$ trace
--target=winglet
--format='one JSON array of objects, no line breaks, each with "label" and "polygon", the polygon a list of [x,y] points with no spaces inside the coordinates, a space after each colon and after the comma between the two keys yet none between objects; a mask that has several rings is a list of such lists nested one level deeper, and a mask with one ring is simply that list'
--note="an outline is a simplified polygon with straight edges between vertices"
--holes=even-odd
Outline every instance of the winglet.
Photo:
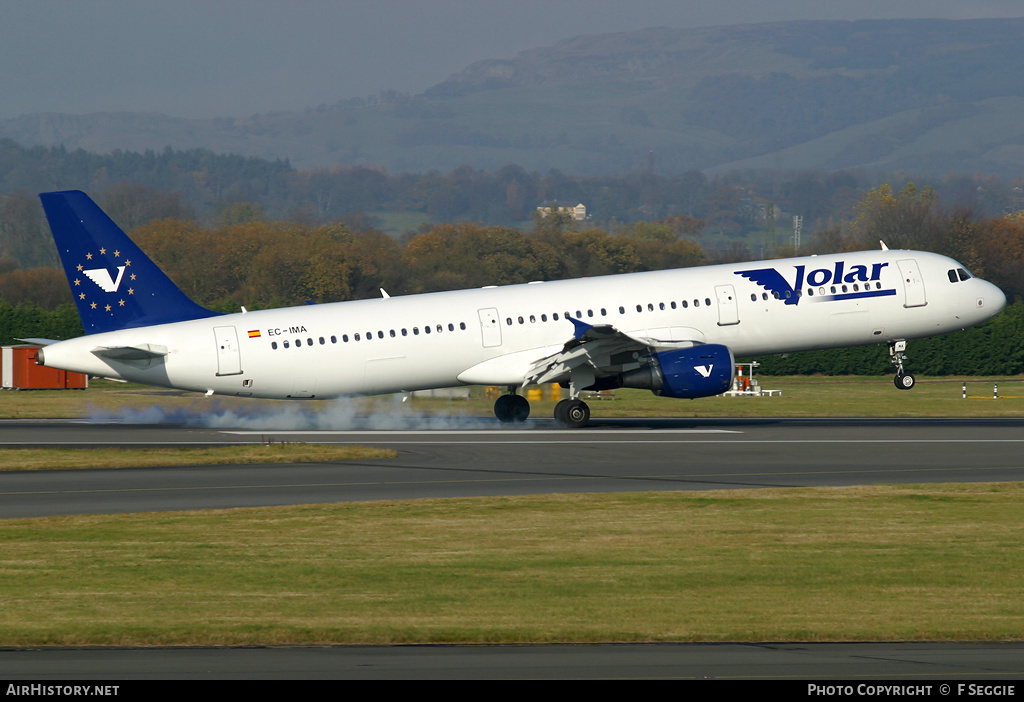
[{"label": "winglet", "polygon": [[575,319],[570,316],[566,315],[566,319],[572,322],[575,328],[574,337],[577,340],[581,340],[588,331],[594,327],[580,320]]},{"label": "winglet", "polygon": [[78,191],[41,193],[41,199],[85,332],[89,334],[211,317],[220,314],[199,306],[187,297],[85,193]]}]

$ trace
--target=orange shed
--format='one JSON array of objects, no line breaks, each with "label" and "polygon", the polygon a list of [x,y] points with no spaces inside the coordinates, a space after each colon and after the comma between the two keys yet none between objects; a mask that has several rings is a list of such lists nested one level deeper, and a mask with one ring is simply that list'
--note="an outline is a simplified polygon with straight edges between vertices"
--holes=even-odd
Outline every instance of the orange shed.
[{"label": "orange shed", "polygon": [[37,352],[39,347],[26,345],[0,347],[0,386],[5,389],[84,389],[88,387],[88,378],[85,374],[55,369],[36,365]]}]

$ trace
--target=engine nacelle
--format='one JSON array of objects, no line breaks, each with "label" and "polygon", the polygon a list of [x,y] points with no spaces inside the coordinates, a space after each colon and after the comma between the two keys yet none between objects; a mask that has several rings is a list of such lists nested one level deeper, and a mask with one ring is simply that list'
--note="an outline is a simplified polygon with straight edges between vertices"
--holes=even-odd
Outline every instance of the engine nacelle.
[{"label": "engine nacelle", "polygon": [[705,344],[688,348],[659,352],[651,356],[649,364],[641,368],[623,373],[618,379],[623,387],[650,389],[657,395],[675,398],[694,398],[714,396],[727,391],[733,382],[734,358],[729,348],[719,344]]}]

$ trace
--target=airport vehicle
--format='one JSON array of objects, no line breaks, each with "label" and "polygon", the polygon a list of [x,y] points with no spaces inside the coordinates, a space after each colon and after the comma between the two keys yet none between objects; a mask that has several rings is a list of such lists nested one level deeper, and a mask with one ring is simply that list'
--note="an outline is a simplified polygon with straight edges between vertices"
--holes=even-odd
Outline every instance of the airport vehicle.
[{"label": "airport vehicle", "polygon": [[895,386],[912,389],[915,377],[904,369],[907,340],[960,330],[991,318],[1005,307],[1005,294],[948,257],[920,251],[878,250],[391,297],[266,310],[221,315],[195,304],[81,191],[42,193],[41,199],[87,335],[47,344],[38,355],[40,365],[214,395],[301,399],[404,392],[469,384],[505,386],[509,392],[497,399],[493,412],[502,421],[525,421],[531,408],[517,388],[556,381],[568,387],[570,397],[555,406],[555,420],[567,427],[582,427],[589,421],[590,409],[579,397],[582,390],[631,387],[674,398],[704,398],[730,389],[736,357],[887,342],[896,369]]}]

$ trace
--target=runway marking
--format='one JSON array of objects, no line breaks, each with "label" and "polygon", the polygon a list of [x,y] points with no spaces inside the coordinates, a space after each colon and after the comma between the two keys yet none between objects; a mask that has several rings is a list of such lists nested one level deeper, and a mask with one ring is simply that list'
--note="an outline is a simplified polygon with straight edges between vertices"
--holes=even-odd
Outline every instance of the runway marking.
[{"label": "runway marking", "polygon": [[[743,445],[806,444],[1003,444],[1024,443],[1024,439],[981,439],[977,438],[951,439],[759,439],[737,437],[729,440],[715,439],[676,439],[655,437],[635,439],[596,439],[570,434],[570,444],[721,444],[737,446]],[[203,446],[238,445],[246,442],[226,440],[186,441],[163,440],[141,441],[98,441],[64,440],[32,441],[0,441],[0,447],[78,446],[82,447],[155,446]],[[511,445],[552,444],[563,445],[567,442],[560,439],[516,440],[434,440],[424,439],[407,441],[385,438],[391,435],[407,436],[413,432],[351,432],[351,436],[360,438],[358,443],[368,443],[398,445]],[[246,434],[271,439],[284,435],[280,432],[266,431]],[[320,440],[315,443],[332,444],[351,444],[353,439],[332,441]],[[241,432],[219,432],[226,434],[237,434]],[[423,432],[428,435],[439,435],[429,432]]]},{"label": "runway marking", "polygon": [[[403,436],[416,435],[436,436],[453,435],[486,436],[552,434],[566,436],[580,436],[579,430],[569,429],[449,430],[368,430],[218,430],[221,434],[244,435],[265,435],[269,434],[280,435],[353,435],[357,436],[374,435],[399,435]],[[642,430],[619,429],[601,431],[602,435],[615,434],[743,434],[741,430],[711,429],[664,429]]]}]

